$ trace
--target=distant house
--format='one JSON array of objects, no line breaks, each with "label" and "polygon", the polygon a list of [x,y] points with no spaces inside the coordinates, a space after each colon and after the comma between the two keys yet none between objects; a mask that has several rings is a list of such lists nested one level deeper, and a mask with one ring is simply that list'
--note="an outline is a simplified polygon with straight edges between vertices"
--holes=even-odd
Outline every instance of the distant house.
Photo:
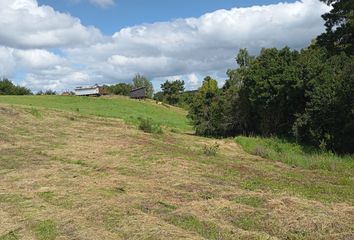
[{"label": "distant house", "polygon": [[146,88],[144,87],[140,87],[142,88],[133,89],[130,93],[130,98],[135,99],[145,99],[146,97]]},{"label": "distant house", "polygon": [[87,87],[79,87],[75,88],[75,95],[78,96],[101,96],[103,92],[103,90],[100,86],[96,85],[95,86]]}]

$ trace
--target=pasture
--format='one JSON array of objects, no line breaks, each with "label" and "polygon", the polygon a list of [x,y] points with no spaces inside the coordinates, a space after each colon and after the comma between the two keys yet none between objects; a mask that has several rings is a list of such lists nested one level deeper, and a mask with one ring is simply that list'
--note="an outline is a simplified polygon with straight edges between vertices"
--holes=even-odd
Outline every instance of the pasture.
[{"label": "pasture", "polygon": [[[86,239],[289,239],[352,239],[354,235],[354,181],[352,168],[339,167],[335,169],[305,166],[267,157],[274,155],[255,156],[251,146],[248,150],[245,141],[241,142],[245,150],[233,139],[215,140],[192,135],[183,110],[159,106],[151,102],[140,102],[122,98],[104,99],[64,97],[31,97],[0,97],[0,240],[33,239],[43,240]],[[136,127],[136,117],[149,117],[163,125],[163,134],[147,134]],[[204,151],[216,145],[214,155]]]}]

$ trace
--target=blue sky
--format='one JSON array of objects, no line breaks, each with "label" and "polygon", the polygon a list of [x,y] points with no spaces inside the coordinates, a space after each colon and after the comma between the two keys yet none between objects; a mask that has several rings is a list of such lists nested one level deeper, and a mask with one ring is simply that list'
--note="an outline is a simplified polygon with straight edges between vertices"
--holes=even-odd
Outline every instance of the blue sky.
[{"label": "blue sky", "polygon": [[322,14],[329,11],[329,7],[318,0],[281,1],[259,0],[96,0],[0,0],[0,78],[6,77],[21,85],[36,91],[49,89],[59,91],[71,90],[76,87],[96,84],[113,84],[123,82],[129,83],[135,74],[139,73],[151,79],[157,91],[163,81],[178,79],[185,80],[186,89],[195,89],[200,86],[205,76],[209,75],[217,79],[221,87],[226,78],[226,71],[231,68],[236,68],[235,57],[240,48],[247,48],[251,54],[257,55],[262,48],[269,47],[281,48],[287,46],[293,49],[300,49],[306,47],[318,35],[324,31]]},{"label": "blue sky", "polygon": [[[62,12],[68,12],[72,15],[80,18],[84,25],[93,25],[99,28],[104,34],[112,34],[118,30],[125,27],[146,23],[152,23],[162,21],[167,21],[178,18],[198,17],[208,12],[212,12],[219,9],[228,9],[238,7],[248,7],[256,5],[266,5],[281,2],[276,0],[119,0],[114,5],[103,8],[98,7],[83,0],[39,0],[38,3],[52,6],[53,8]],[[293,2],[295,1],[287,0],[287,2]]]}]

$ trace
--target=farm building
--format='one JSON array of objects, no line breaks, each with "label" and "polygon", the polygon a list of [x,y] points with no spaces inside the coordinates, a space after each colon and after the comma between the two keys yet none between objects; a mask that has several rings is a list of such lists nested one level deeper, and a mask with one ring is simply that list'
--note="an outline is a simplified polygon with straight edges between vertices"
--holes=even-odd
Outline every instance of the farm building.
[{"label": "farm building", "polygon": [[102,88],[100,86],[96,85],[95,86],[87,87],[79,87],[75,88],[75,95],[78,96],[101,96],[103,92]]},{"label": "farm building", "polygon": [[130,93],[130,98],[137,99],[145,99],[146,97],[146,88],[144,87],[140,87],[142,88],[133,89]]}]

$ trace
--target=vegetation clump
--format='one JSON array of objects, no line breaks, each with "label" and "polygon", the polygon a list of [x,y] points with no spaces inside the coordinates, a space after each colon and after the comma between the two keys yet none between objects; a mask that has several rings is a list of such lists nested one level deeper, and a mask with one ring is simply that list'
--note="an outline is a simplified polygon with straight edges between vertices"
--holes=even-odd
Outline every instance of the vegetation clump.
[{"label": "vegetation clump", "polygon": [[155,122],[150,118],[139,118],[139,129],[147,133],[149,133],[162,134],[163,132],[161,126]]},{"label": "vegetation clump", "polygon": [[218,143],[215,143],[211,145],[204,145],[203,148],[203,153],[208,156],[216,156],[219,150],[220,146]]},{"label": "vegetation clump", "polygon": [[24,87],[14,85],[10,80],[6,79],[0,79],[0,95],[32,95],[32,92],[28,89]]},{"label": "vegetation clump", "polygon": [[321,151],[312,147],[307,147],[281,139],[277,138],[246,137],[240,136],[235,138],[235,141],[243,147],[245,151],[251,154],[277,161],[280,161],[294,167],[299,167],[307,169],[319,169],[331,171],[341,171],[354,170],[354,155],[339,156],[331,152],[325,151]]}]

